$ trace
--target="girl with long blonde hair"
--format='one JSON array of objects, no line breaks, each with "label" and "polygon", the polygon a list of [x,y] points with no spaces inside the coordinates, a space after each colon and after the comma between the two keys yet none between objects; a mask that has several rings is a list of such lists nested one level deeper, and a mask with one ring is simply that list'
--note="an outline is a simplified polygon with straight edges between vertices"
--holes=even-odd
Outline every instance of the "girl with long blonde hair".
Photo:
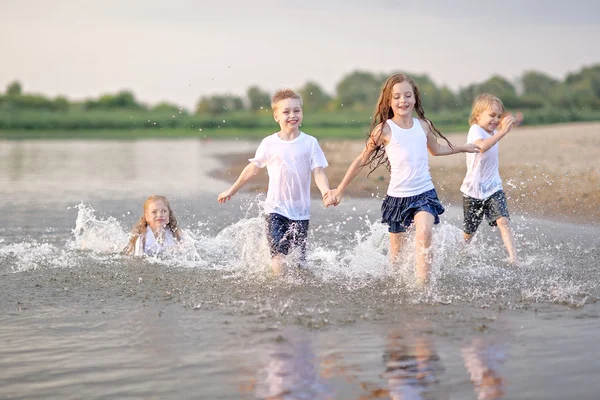
[{"label": "girl with long blonde hair", "polygon": [[[478,145],[470,144],[458,146],[451,144],[425,115],[421,102],[421,95],[414,80],[406,74],[395,74],[388,78],[383,86],[373,115],[371,128],[364,148],[351,164],[339,186],[326,195],[326,205],[337,205],[341,200],[345,189],[366,165],[371,165],[371,172],[383,164],[390,170],[391,175],[386,197],[382,205],[382,222],[389,225],[390,241],[389,255],[391,264],[396,263],[401,250],[405,231],[414,223],[416,239],[416,283],[423,286],[429,279],[431,262],[430,249],[433,225],[439,223],[439,215],[445,211],[437,196],[429,171],[427,151],[434,156],[450,155],[465,152],[473,153],[479,151]],[[438,144],[439,137],[444,140],[446,144]],[[414,112],[418,118],[412,117]]]},{"label": "girl with long blonde hair", "polygon": [[153,256],[162,253],[167,249],[181,241],[181,233],[178,227],[176,218],[166,197],[157,195],[152,195],[145,200],[143,207],[143,214],[135,225],[132,230],[130,241],[124,250],[125,254],[132,254],[138,256],[145,255],[149,255]]}]

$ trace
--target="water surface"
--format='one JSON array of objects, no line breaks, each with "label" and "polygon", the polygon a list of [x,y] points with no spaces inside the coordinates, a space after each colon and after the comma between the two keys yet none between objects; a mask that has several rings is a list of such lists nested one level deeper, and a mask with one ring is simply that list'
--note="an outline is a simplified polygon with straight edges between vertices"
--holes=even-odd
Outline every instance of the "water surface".
[{"label": "water surface", "polygon": [[[413,259],[410,240],[402,265],[393,271],[387,265],[387,229],[378,222],[380,199],[347,199],[337,208],[323,209],[315,199],[312,211],[308,267],[276,278],[268,272],[269,259],[260,207],[263,195],[244,192],[225,205],[216,204],[216,195],[229,184],[211,178],[210,171],[220,167],[219,154],[252,151],[258,143],[181,140],[132,141],[0,141],[0,212],[4,217],[0,232],[0,372],[0,398],[204,398],[361,399],[376,398],[443,399],[495,398],[596,399],[600,386],[595,377],[600,371],[595,350],[600,325],[598,299],[600,231],[596,226],[567,225],[516,214],[512,220],[523,265],[510,268],[498,232],[484,226],[472,247],[461,246],[460,211],[449,208],[434,231],[433,283],[424,291],[413,288]],[[120,254],[145,198],[153,193],[167,195],[188,238],[179,251],[164,259],[134,259]]]}]

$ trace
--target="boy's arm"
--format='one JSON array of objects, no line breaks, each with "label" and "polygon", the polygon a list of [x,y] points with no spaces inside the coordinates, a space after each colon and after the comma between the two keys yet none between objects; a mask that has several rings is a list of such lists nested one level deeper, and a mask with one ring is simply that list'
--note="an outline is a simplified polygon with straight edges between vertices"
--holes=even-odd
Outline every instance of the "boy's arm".
[{"label": "boy's arm", "polygon": [[243,170],[238,178],[234,184],[227,190],[218,195],[218,203],[224,203],[229,200],[233,196],[254,176],[258,173],[259,169],[254,163],[249,163]]},{"label": "boy's arm", "polygon": [[324,168],[322,167],[318,167],[313,170],[313,173],[315,182],[321,193],[323,198],[330,190],[330,188],[329,181]]},{"label": "boy's arm", "polygon": [[511,130],[515,123],[515,118],[509,115],[502,120],[498,130],[494,135],[486,139],[480,139],[473,142],[481,149],[480,152],[483,153],[487,151],[491,148],[497,143]]}]

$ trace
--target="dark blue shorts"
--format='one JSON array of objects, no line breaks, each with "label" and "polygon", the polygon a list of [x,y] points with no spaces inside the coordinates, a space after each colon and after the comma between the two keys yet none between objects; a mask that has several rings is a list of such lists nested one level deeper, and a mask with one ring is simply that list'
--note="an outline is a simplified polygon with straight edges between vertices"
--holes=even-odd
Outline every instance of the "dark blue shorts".
[{"label": "dark blue shorts", "polygon": [[503,190],[499,190],[486,199],[482,200],[463,195],[463,208],[464,216],[463,231],[467,234],[474,234],[485,216],[490,226],[497,226],[497,220],[502,217],[510,218],[508,210],[506,197]]},{"label": "dark blue shorts", "polygon": [[309,220],[291,220],[279,214],[274,213],[266,214],[267,226],[267,234],[272,257],[278,254],[287,255],[292,248],[300,247],[301,255],[301,259],[305,261]]},{"label": "dark blue shorts", "polygon": [[386,196],[381,207],[382,215],[382,223],[390,225],[388,229],[390,233],[400,233],[405,232],[414,221],[414,216],[421,211],[425,211],[433,215],[435,224],[439,223],[439,215],[443,214],[445,210],[438,199],[435,189],[432,189],[423,193],[414,196],[404,197],[398,197]]}]

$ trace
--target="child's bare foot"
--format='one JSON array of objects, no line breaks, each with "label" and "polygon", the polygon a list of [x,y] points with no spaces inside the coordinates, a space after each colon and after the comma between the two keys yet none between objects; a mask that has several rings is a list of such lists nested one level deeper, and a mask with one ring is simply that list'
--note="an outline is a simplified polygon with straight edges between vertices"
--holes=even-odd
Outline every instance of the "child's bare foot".
[{"label": "child's bare foot", "polygon": [[521,266],[521,261],[516,258],[509,258],[508,261],[509,265],[513,267],[517,267]]}]

